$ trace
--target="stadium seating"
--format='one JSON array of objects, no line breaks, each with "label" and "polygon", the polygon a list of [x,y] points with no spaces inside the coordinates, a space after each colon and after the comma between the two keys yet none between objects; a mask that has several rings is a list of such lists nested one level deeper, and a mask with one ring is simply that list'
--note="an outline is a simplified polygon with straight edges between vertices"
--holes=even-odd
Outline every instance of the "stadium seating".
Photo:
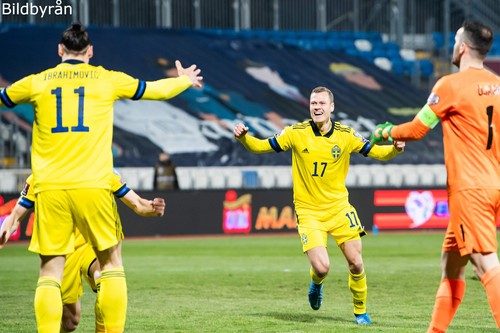
[{"label": "stadium seating", "polygon": [[[435,50],[438,51],[444,47],[445,47],[445,38],[442,32],[433,32],[432,34],[432,38]],[[489,53],[489,56],[496,57],[496,56],[500,56],[500,40],[497,38],[493,39],[493,43]],[[455,35],[454,33],[450,33],[448,43],[448,53],[452,54],[453,50],[453,47],[455,42],[454,37],[455,39]]]},{"label": "stadium seating", "polygon": [[[380,67],[397,75],[403,75],[410,76],[415,75],[420,75],[425,78],[431,77],[433,73],[433,65],[430,59],[417,59],[414,50],[406,49],[400,49],[399,45],[393,42],[384,42],[380,33],[374,32],[351,32],[347,31],[335,32],[303,31],[305,32],[267,30],[244,30],[237,32],[233,30],[217,29],[210,29],[203,31],[208,35],[224,38],[251,40],[259,40],[280,45],[285,45],[300,48],[306,50],[314,50],[343,52],[351,56],[357,57],[376,64],[375,58],[385,58],[391,64],[394,62],[402,62],[407,70],[402,71],[398,70],[391,70],[392,66]],[[418,60],[425,60],[423,64]]]},{"label": "stadium seating", "polygon": [[[235,32],[217,30],[200,32],[149,30],[127,30],[128,39],[123,38],[124,31],[119,29],[90,29],[97,55],[92,61],[112,69],[121,70],[148,80],[163,77],[172,65],[172,60],[179,58],[186,64],[196,63],[202,68],[205,81],[204,89],[191,89],[167,102],[120,102],[115,106],[114,151],[115,166],[122,168],[129,185],[139,189],[151,188],[153,171],[139,171],[143,168],[151,170],[160,152],[167,151],[178,168],[179,184],[182,189],[241,187],[287,188],[291,186],[289,167],[292,161],[289,153],[256,155],[248,153],[233,137],[231,130],[236,122],[243,121],[257,137],[265,138],[278,133],[282,127],[308,118],[307,104],[310,90],[317,85],[325,85],[333,89],[335,96],[335,119],[356,128],[366,138],[377,122],[390,121],[397,123],[411,119],[427,98],[427,93],[416,89],[398,75],[407,75],[417,66],[431,75],[432,63],[421,60],[403,60],[398,44],[383,42],[379,33],[330,32],[326,33],[281,31],[276,33],[265,30]],[[1,35],[3,48],[0,58],[2,62],[2,76],[11,81],[53,65],[55,56],[51,50],[44,51],[45,41],[61,32],[56,27],[10,27]],[[433,176],[419,176],[415,172],[402,178],[387,164],[380,165],[375,161],[354,153],[351,158],[352,166],[346,182],[354,186],[371,186],[386,183],[396,187],[423,182],[445,184],[443,176],[433,171]],[[408,144],[406,152],[391,162],[398,164],[443,164],[441,131],[438,126],[424,141]],[[34,46],[22,54],[22,62],[13,50],[22,41],[29,42]],[[28,123],[29,115],[26,110],[15,109],[16,118]],[[20,132],[18,141],[28,143],[28,131]],[[1,124],[9,127],[13,118],[1,116]],[[117,49],[130,50],[125,57],[116,53]],[[376,181],[374,175],[381,170],[385,170]],[[260,72],[255,76],[250,75],[252,69]],[[303,52],[306,46],[315,52]],[[213,167],[222,167],[216,171],[207,171]],[[289,170],[280,172],[281,166]],[[130,167],[139,169],[126,171]]]},{"label": "stadium seating", "polygon": [[128,167],[126,168],[116,168],[118,172],[129,187],[135,189],[139,189],[152,188],[154,183],[154,168],[138,168]]}]

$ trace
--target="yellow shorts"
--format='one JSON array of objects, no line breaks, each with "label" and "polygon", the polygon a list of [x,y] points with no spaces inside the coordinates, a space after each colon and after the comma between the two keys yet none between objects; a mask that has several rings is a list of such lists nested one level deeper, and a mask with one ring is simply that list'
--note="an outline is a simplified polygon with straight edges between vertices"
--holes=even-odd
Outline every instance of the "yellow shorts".
[{"label": "yellow shorts", "polygon": [[83,293],[82,276],[86,277],[90,266],[96,259],[95,252],[89,244],[86,244],[76,249],[74,252],[66,256],[66,262],[64,267],[63,278],[61,286],[61,291],[63,304],[72,304],[77,302]]},{"label": "yellow shorts", "polygon": [[338,212],[328,211],[321,211],[306,209],[301,209],[297,210],[297,224],[298,232],[300,236],[304,252],[316,247],[321,246],[327,247],[327,242],[328,234],[332,235],[338,246],[347,241],[358,239],[366,234],[354,207],[350,205],[347,205]]},{"label": "yellow shorts", "polygon": [[123,239],[121,224],[112,191],[104,189],[74,189],[70,190],[53,190],[40,192],[36,195],[35,208],[35,220],[31,242],[29,247],[30,251],[44,255],[64,255],[72,253],[75,248],[75,239],[74,228],[78,228],[86,240],[95,248],[100,251],[110,248]]}]

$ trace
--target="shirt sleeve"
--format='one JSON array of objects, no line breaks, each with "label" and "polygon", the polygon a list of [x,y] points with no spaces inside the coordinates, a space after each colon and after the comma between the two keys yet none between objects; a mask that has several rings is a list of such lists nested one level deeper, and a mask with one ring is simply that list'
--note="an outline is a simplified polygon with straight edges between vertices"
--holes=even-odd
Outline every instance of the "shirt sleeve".
[{"label": "shirt sleeve", "polygon": [[434,113],[441,119],[445,118],[455,102],[454,91],[451,87],[452,83],[452,77],[446,76],[439,80],[434,86],[431,93],[428,98],[427,104]]},{"label": "shirt sleeve", "polygon": [[0,93],[0,104],[5,106],[9,108],[12,108],[21,103],[28,103],[31,99],[31,91],[33,75],[30,75],[14,83],[10,86],[1,90]]},{"label": "shirt sleeve", "polygon": [[18,199],[18,204],[27,209],[31,209],[34,207],[35,201],[35,196],[33,188],[32,183],[33,176],[31,174],[26,180],[25,184],[22,191],[21,190],[19,201]]},{"label": "shirt sleeve", "polygon": [[176,78],[167,78],[154,81],[145,81],[134,78],[126,73],[120,72],[110,71],[112,76],[112,80],[115,90],[115,99],[128,99],[137,100],[141,99],[158,100],[165,100],[176,96],[188,88],[192,85],[191,81],[188,76],[184,75]]},{"label": "shirt sleeve", "polygon": [[155,81],[146,82],[143,94],[138,98],[154,100],[163,100],[172,98],[176,96],[187,89],[192,85],[191,81],[188,76],[184,75],[176,78],[168,78]]},{"label": "shirt sleeve", "polygon": [[122,179],[121,175],[115,170],[113,170],[112,181],[111,179],[112,185],[111,187],[114,194],[117,198],[121,198],[127,194],[130,190],[127,185]]},{"label": "shirt sleeve", "polygon": [[350,128],[350,132],[347,134],[350,143],[349,148],[350,146],[350,152],[354,152],[359,153],[366,157],[372,148],[372,143],[371,145],[370,141],[365,138],[359,133],[352,128]]},{"label": "shirt sleeve", "polygon": [[[142,95],[144,93],[143,89],[145,88],[145,82],[137,79],[125,73],[121,72],[114,71],[110,71],[111,79],[114,89],[115,99],[139,99]],[[139,98],[135,97],[139,96]]]},{"label": "shirt sleeve", "polygon": [[247,150],[253,153],[261,154],[264,153],[269,153],[277,150],[272,147],[272,146],[270,142],[271,138],[267,139],[260,139],[256,138],[249,134],[247,134],[242,137],[238,139]]},{"label": "shirt sleeve", "polygon": [[383,161],[386,161],[391,159],[402,153],[404,151],[399,151],[392,145],[384,145],[382,146],[378,145],[374,145],[370,151],[368,155],[368,157]]},{"label": "shirt sleeve", "polygon": [[[403,141],[421,140],[430,130],[432,128],[425,124],[418,115],[411,121],[393,127],[390,132],[390,137],[396,140]],[[432,113],[434,111],[428,111]],[[436,115],[435,117],[438,119]]]},{"label": "shirt sleeve", "polygon": [[286,151],[293,147],[293,127],[291,126],[287,126],[278,134],[273,137],[269,138],[269,142],[270,142],[272,148],[277,152]]}]

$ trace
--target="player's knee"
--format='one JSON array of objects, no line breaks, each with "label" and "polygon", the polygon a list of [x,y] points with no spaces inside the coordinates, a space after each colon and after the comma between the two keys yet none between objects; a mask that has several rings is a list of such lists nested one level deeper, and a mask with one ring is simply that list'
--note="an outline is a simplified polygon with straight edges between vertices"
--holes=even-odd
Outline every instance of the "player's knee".
[{"label": "player's knee", "polygon": [[315,265],[314,270],[317,276],[321,278],[323,278],[328,274],[329,270],[329,264],[327,263],[320,263],[322,264]]},{"label": "player's knee", "polygon": [[354,274],[358,274],[362,273],[364,269],[362,260],[357,260],[349,262],[349,268],[350,272]]}]

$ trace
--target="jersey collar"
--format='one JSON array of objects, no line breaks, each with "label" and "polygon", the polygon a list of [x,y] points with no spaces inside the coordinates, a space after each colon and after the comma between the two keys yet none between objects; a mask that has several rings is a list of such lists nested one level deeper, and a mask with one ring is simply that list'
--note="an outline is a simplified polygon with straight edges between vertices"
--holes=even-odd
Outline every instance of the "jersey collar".
[{"label": "jersey collar", "polygon": [[316,137],[317,136],[321,136],[328,137],[328,138],[333,134],[334,130],[334,124],[332,120],[332,126],[330,130],[324,135],[322,135],[319,129],[315,123],[313,122],[315,121],[310,120],[309,122],[313,131]]},{"label": "jersey collar", "polygon": [[74,59],[68,59],[62,62],[65,63],[74,65],[79,64],[85,63],[83,62],[85,61]]}]

